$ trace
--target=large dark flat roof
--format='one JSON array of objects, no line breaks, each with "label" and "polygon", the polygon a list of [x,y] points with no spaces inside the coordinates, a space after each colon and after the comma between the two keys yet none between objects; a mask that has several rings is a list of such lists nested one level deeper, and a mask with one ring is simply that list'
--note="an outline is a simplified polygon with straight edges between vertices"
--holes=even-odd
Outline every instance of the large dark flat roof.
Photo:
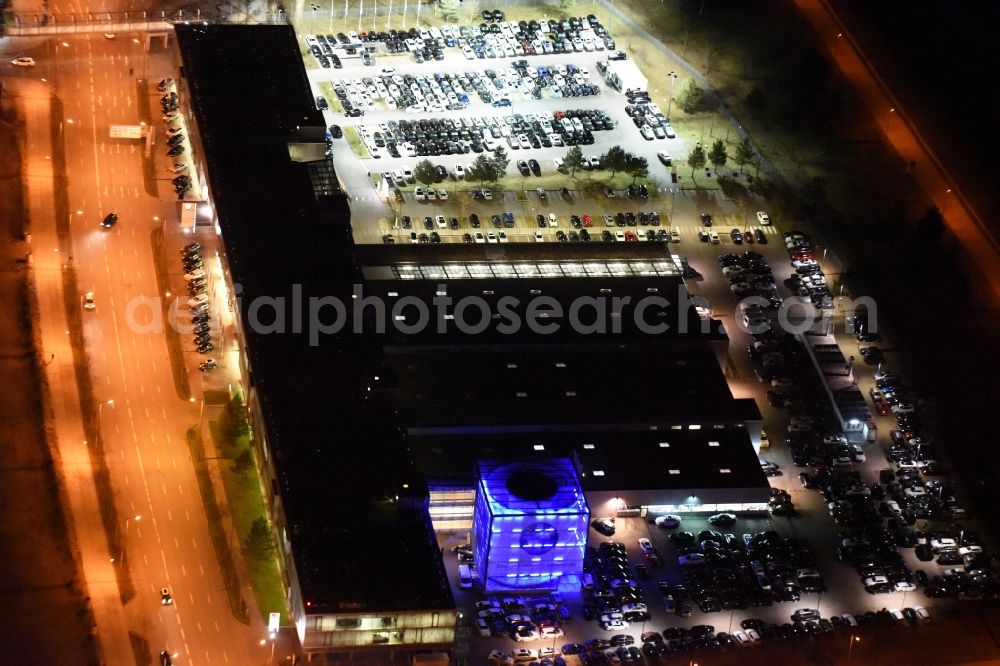
[{"label": "large dark flat roof", "polygon": [[744,423],[762,418],[753,399],[734,399],[708,344],[663,344],[654,342],[613,345],[603,344],[473,347],[454,349],[387,349],[387,360],[399,385],[401,419],[408,433],[477,432],[612,429],[644,429],[652,425],[661,426],[720,423]]},{"label": "large dark flat roof", "polygon": [[[630,341],[674,340],[678,341],[727,340],[719,321],[699,317],[679,276],[608,276],[604,277],[560,277],[441,279],[365,279],[364,296],[379,298],[385,305],[385,332],[379,337],[384,346],[395,347],[501,344],[505,345],[583,343],[606,345]],[[414,302],[424,303],[423,311],[430,317],[428,325],[410,330],[424,315]],[[445,319],[446,312],[454,316],[459,303],[465,307],[459,319]],[[375,315],[374,307],[368,307],[366,315]],[[534,328],[528,325],[529,319],[539,325]]]},{"label": "large dark flat roof", "polygon": [[[312,612],[451,608],[455,607],[436,543],[422,506],[427,492],[401,443],[391,407],[369,389],[382,364],[377,343],[366,336],[344,334],[323,337],[318,345],[310,346],[307,333],[269,334],[244,325],[252,382],[257,390],[277,473],[301,590]],[[350,287],[361,279],[351,236],[348,204],[341,196],[316,196],[307,166],[290,160],[286,143],[299,126],[323,127],[323,116],[315,110],[293,29],[282,26],[177,25],[176,30],[207,165],[213,200],[222,227],[229,272],[241,290],[239,308],[245,325],[251,303],[262,296],[289,296],[296,284],[304,297],[336,295],[349,301]]]},{"label": "large dark flat roof", "polygon": [[511,460],[542,460],[554,457],[573,457],[579,464],[582,486],[585,491],[723,489],[761,489],[769,486],[746,430],[737,426],[723,428],[638,430],[630,431],[593,430],[580,432],[555,431],[486,433],[472,433],[459,436],[417,435],[409,438],[419,469],[432,483],[473,484],[475,461],[484,458]]}]

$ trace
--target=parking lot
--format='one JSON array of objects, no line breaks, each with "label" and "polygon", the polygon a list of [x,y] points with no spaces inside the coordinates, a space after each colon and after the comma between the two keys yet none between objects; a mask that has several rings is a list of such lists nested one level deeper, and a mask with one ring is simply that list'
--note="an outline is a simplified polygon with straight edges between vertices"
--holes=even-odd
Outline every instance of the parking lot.
[{"label": "parking lot", "polygon": [[[691,190],[686,155],[701,137],[659,137],[650,124],[645,139],[625,96],[605,83],[597,65],[622,46],[601,49],[528,40],[535,53],[515,52],[503,28],[479,39],[459,26],[451,33],[395,37],[391,46],[345,36],[339,68],[315,58],[307,72],[317,94],[331,106],[325,117],[345,134],[333,142],[335,167],[352,201],[352,224],[358,242],[588,242],[670,240],[669,252],[686,258],[699,277],[686,282],[692,294],[706,296],[731,339],[728,379],[735,396],[757,398],[772,445],[760,452],[772,473],[773,515],[738,517],[734,526],[711,526],[704,516],[685,516],[678,528],[661,528],[642,518],[618,518],[611,537],[591,530],[588,570],[595,587],[554,597],[503,598],[457,588],[457,537],[443,544],[459,604],[468,618],[473,663],[515,659],[597,663],[667,659],[677,654],[819,637],[854,635],[856,622],[876,632],[926,628],[927,618],[916,613],[903,619],[903,609],[921,607],[933,620],[942,604],[995,596],[996,583],[978,536],[962,524],[962,512],[905,379],[892,375],[892,354],[864,347],[892,348],[869,331],[848,329],[834,305],[839,269],[824,247],[788,220],[759,220],[754,212],[770,208],[764,200],[742,210],[716,190]],[[738,308],[739,300],[752,294],[779,303],[795,296],[836,314],[831,335],[821,338],[855,360],[850,377],[869,401],[878,430],[877,442],[852,446],[836,438],[826,394],[802,347],[815,339],[746,332],[737,327],[774,319],[769,307]],[[600,156],[614,145],[648,160],[645,196],[598,167],[569,177],[556,169],[572,142],[587,156]],[[497,145],[505,149],[511,162],[497,190],[465,177],[477,155],[489,154]],[[573,110],[593,111],[611,125],[592,128],[565,127],[562,120]],[[426,185],[408,177],[425,157],[441,169],[438,178]],[[797,610],[816,610],[819,619],[791,619]],[[673,156],[673,167],[664,164],[660,152]],[[516,647],[537,651],[514,656]],[[649,559],[639,540],[657,555]],[[592,85],[600,94],[579,94]],[[729,173],[746,184],[746,174]]]},{"label": "parking lot", "polygon": [[[692,290],[708,296],[731,336],[731,387],[736,395],[757,398],[772,445],[760,451],[771,472],[774,514],[757,517],[740,516],[733,526],[713,527],[702,517],[685,516],[677,529],[662,529],[641,518],[618,518],[611,537],[590,530],[590,573],[612,599],[583,588],[579,595],[562,593],[561,602],[572,616],[549,632],[551,637],[518,642],[506,635],[481,638],[473,625],[473,653],[486,659],[493,649],[509,655],[518,647],[574,652],[586,644],[586,663],[638,660],[617,650],[634,646],[646,661],[692,658],[699,652],[760,643],[847,641],[854,634],[888,638],[907,631],[925,631],[957,601],[994,597],[997,587],[985,546],[965,523],[942,464],[929,463],[936,451],[915,419],[902,379],[888,371],[892,352],[860,354],[860,347],[889,345],[868,332],[852,333],[838,325],[831,336],[815,337],[857,357],[852,376],[870,403],[879,431],[877,441],[853,447],[830,435],[831,415],[814,369],[804,366],[802,345],[812,340],[746,334],[735,325],[737,296],[722,268],[739,264],[743,270],[757,262],[766,263],[773,283],[755,293],[823,300],[825,292],[797,285],[793,275],[820,275],[802,253],[814,252],[828,279],[835,267],[823,261],[822,248],[776,224],[766,227],[768,244],[736,245],[731,234],[721,233],[719,245],[697,241],[698,224],[684,226],[680,242],[670,248],[685,255],[703,278],[687,282]],[[725,201],[685,197],[678,210],[691,210],[690,219],[701,221],[695,210],[713,211],[713,229],[734,220]],[[460,600],[474,619],[483,594],[460,590]],[[622,600],[645,604],[648,615],[625,620]],[[601,629],[601,616],[617,612],[629,627]],[[624,555],[600,559],[603,542],[622,543]],[[795,624],[791,615],[799,610],[816,610],[821,619]],[[638,540],[647,538],[664,566],[653,566]],[[678,558],[697,553],[716,562],[681,566]],[[679,631],[710,624],[715,638]],[[754,596],[760,573],[773,598]],[[690,531],[695,541],[676,544],[670,534]],[[624,588],[608,577],[609,565],[616,575],[631,577]],[[689,618],[676,612],[683,595],[691,604]],[[760,257],[748,263],[743,257],[748,249]],[[660,648],[650,631],[658,631],[666,648]],[[576,664],[581,657],[567,653],[562,660]],[[705,530],[721,533],[721,542],[701,532]],[[617,645],[601,643],[621,634]],[[664,591],[674,597],[669,611]],[[893,412],[889,400],[905,406]],[[882,358],[884,373],[873,360]]]},{"label": "parking lot", "polygon": [[[620,193],[632,179],[597,169],[578,173],[576,182],[557,171],[554,161],[563,159],[570,145],[579,144],[585,155],[599,156],[615,145],[648,161],[649,177],[638,181],[650,185],[650,202],[665,221],[669,216],[670,171],[657,154],[686,154],[691,142],[679,137],[665,138],[663,110],[649,113],[651,140],[646,140],[627,110],[628,99],[603,81],[596,64],[619,52],[605,48],[577,51],[527,54],[523,51],[507,56],[468,58],[456,41],[454,47],[442,46],[440,59],[417,63],[413,52],[389,53],[384,42],[355,42],[358,52],[374,48],[372,64],[367,66],[359,55],[345,56],[346,45],[337,46],[341,68],[322,68],[314,56],[306,56],[314,92],[331,107],[325,114],[330,125],[337,125],[345,135],[333,143],[334,159],[342,182],[356,203],[352,220],[358,242],[382,242],[386,232],[395,236],[394,242],[410,242],[398,223],[404,214],[414,219],[439,215],[465,222],[472,211],[487,218],[495,212],[484,200],[473,198],[467,191],[482,186],[455,175],[458,165],[466,170],[478,154],[489,154],[493,147],[504,146],[511,162],[494,198],[511,201],[508,209],[524,222],[525,228],[507,236],[510,241],[534,241],[537,212],[559,212],[557,201],[537,203],[534,191],[539,187],[551,192],[565,186],[584,191],[594,182],[611,182]],[[449,192],[449,201],[417,202],[413,197],[414,183],[389,183],[401,188],[403,202],[393,201],[392,190],[376,188],[381,175],[413,169],[424,157],[443,168],[449,176],[433,187]],[[597,196],[589,208],[576,213],[598,215],[634,210]],[[516,163],[531,158],[539,164],[541,176],[521,176]],[[468,225],[455,236],[438,231],[442,241],[462,242],[464,233],[475,233]],[[582,117],[574,128],[572,115],[580,110],[597,113],[604,122]],[[557,241],[555,230],[541,229],[543,239]]]}]

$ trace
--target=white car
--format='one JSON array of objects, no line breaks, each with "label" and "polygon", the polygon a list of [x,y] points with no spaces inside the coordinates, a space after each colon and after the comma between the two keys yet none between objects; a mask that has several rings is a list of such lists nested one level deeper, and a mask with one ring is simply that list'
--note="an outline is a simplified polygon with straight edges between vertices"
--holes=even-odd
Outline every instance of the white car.
[{"label": "white car", "polygon": [[709,240],[711,244],[720,244],[720,237],[716,231],[708,231]]},{"label": "white car", "polygon": [[537,659],[537,651],[529,648],[518,648],[513,651],[511,656],[514,662],[527,662]]},{"label": "white car", "polygon": [[899,581],[894,584],[894,590],[897,592],[911,592],[916,591],[917,587],[914,583],[905,581]]},{"label": "white car", "polygon": [[545,240],[544,236],[538,231],[534,231],[534,241],[537,242],[544,242]]},{"label": "white car", "polygon": [[929,613],[923,606],[919,606],[914,608],[917,617],[920,622],[930,622],[930,617]]},{"label": "white car", "polygon": [[437,215],[435,218],[437,228],[442,229],[446,229],[448,226],[446,219],[443,215]]},{"label": "white car", "polygon": [[956,539],[945,537],[933,538],[930,543],[932,550],[936,552],[943,549],[954,549],[958,547]]},{"label": "white car", "polygon": [[499,243],[506,243],[508,242],[508,238],[507,234],[503,231],[499,232],[498,237]]},{"label": "white car", "polygon": [[609,621],[601,621],[600,624],[601,628],[606,631],[622,631],[628,629],[629,624],[623,620],[616,619]]},{"label": "white car", "polygon": [[666,529],[673,529],[679,527],[681,523],[681,517],[674,515],[665,515],[659,516],[654,521],[656,526]]},{"label": "white car", "polygon": [[758,224],[763,225],[770,225],[771,221],[769,216],[766,212],[762,211],[757,211],[756,215],[758,222]]},{"label": "white car", "polygon": [[498,243],[498,239],[496,233],[495,233],[491,231],[487,233],[487,243]]},{"label": "white car", "polygon": [[437,189],[436,194],[438,200],[443,201],[447,201],[449,198],[448,192],[443,189]]},{"label": "white car", "polygon": [[465,179],[465,168],[460,164],[455,166],[454,172],[456,179]]},{"label": "white car", "polygon": [[88,292],[83,295],[82,300],[82,305],[83,309],[88,310],[92,310],[96,308],[96,304],[94,298],[94,292]]},{"label": "white car", "polygon": [[414,192],[416,202],[417,201],[426,201],[426,194],[423,188],[417,187]]},{"label": "white car", "polygon": [[553,213],[548,213],[548,223],[549,227],[553,227],[554,228],[558,226],[558,220],[557,216]]},{"label": "white car", "polygon": [[16,67],[34,67],[36,63],[33,58],[27,57],[20,57],[12,60],[12,65]]},{"label": "white car", "polygon": [[487,242],[482,232],[476,232],[474,236],[474,242],[478,244]]},{"label": "white car", "polygon": [[644,554],[648,554],[653,552],[654,548],[651,542],[648,538],[641,538],[637,540],[639,546],[642,550]]},{"label": "white car", "polygon": [[561,170],[563,166],[563,160],[559,158],[555,158],[554,157],[553,162],[554,165],[557,170]]},{"label": "white car", "polygon": [[668,152],[661,151],[657,153],[658,160],[664,165],[667,166],[672,166],[672,159]]},{"label": "white car", "polygon": [[748,647],[752,645],[752,642],[746,633],[742,631],[736,631],[732,633],[733,640],[734,639],[740,647]]}]

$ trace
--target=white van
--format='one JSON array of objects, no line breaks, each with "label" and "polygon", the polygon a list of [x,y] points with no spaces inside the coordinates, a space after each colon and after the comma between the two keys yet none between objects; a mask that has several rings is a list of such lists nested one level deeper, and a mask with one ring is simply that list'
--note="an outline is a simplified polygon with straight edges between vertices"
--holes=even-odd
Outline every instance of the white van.
[{"label": "white van", "polygon": [[468,589],[472,588],[473,582],[470,566],[466,564],[460,564],[458,568],[459,587],[463,589]]}]

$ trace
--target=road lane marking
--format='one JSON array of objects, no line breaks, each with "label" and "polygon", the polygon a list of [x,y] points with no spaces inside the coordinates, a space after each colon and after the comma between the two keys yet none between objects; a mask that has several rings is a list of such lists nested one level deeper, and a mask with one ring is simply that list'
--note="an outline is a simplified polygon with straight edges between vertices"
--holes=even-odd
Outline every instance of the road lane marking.
[{"label": "road lane marking", "polygon": [[200,622],[196,621],[196,626],[199,632],[202,632],[203,630],[202,626]]},{"label": "road lane marking", "polygon": [[221,633],[221,628],[218,623],[217,621],[213,621],[213,623],[218,633]]},{"label": "road lane marking", "polygon": [[168,508],[167,513],[168,520],[172,520],[172,513]]},{"label": "road lane marking", "polygon": [[186,570],[186,568],[184,564],[181,564],[182,575],[186,576],[187,575]]}]

